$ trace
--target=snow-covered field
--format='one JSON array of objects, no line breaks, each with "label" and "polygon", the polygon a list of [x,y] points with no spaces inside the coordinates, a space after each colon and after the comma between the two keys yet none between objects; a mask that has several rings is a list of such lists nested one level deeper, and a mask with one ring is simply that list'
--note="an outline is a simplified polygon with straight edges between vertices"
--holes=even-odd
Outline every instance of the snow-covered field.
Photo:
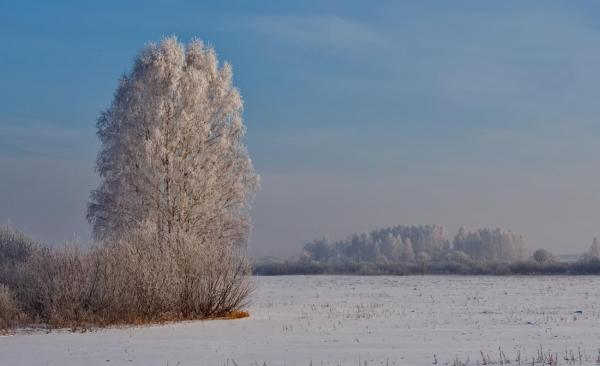
[{"label": "snow-covered field", "polygon": [[500,348],[513,365],[520,350],[522,362],[530,364],[541,346],[543,354],[557,354],[559,363],[566,364],[565,353],[584,364],[596,364],[600,345],[600,277],[470,277],[448,276],[377,277],[333,276],[284,276],[256,278],[256,288],[250,308],[250,319],[190,322],[138,328],[111,329],[80,334],[61,331],[0,337],[0,365],[78,365],[261,365],[360,365],[423,365],[455,363],[457,358],[472,365],[482,362],[481,351],[493,361],[499,361]]}]

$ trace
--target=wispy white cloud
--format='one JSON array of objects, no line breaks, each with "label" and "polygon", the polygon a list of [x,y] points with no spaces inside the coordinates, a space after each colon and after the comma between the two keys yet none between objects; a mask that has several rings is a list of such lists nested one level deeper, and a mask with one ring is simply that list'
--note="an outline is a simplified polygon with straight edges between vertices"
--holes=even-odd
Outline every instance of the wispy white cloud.
[{"label": "wispy white cloud", "polygon": [[[539,10],[526,13],[461,15],[448,18],[433,19],[428,23],[416,25],[415,33],[420,35],[415,40],[414,48],[423,51],[429,58],[423,69],[426,75],[420,75],[425,88],[432,95],[458,105],[477,107],[495,107],[508,110],[517,110],[523,117],[530,118],[528,113],[541,115],[553,109],[553,117],[557,116],[556,110],[562,108],[570,111],[590,107],[589,98],[594,99],[599,92],[592,85],[597,85],[596,69],[600,54],[595,48],[600,32],[589,25],[584,16],[570,12],[558,14],[547,11]],[[439,31],[433,32],[428,30],[436,23]]]},{"label": "wispy white cloud", "polygon": [[93,157],[97,149],[98,145],[92,129],[80,129],[70,128],[58,123],[35,121],[0,121],[0,151],[4,156],[9,155],[15,157],[42,157],[75,160],[86,160],[93,164]]},{"label": "wispy white cloud", "polygon": [[357,51],[377,47],[387,47],[389,43],[384,34],[367,25],[354,20],[337,16],[281,16],[261,16],[253,19],[247,24],[252,28],[273,37],[283,38],[310,46],[331,48],[336,50]]}]

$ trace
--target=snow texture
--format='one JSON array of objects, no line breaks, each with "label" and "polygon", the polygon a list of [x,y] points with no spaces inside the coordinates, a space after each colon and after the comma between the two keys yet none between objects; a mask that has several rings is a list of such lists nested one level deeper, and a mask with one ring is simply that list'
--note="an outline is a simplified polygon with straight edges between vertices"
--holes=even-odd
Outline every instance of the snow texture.
[{"label": "snow texture", "polygon": [[37,332],[0,337],[0,365],[86,365],[235,365],[328,365],[423,365],[454,363],[456,359],[473,364],[482,361],[481,352],[493,359],[499,359],[499,346],[509,359],[515,359],[520,350],[523,361],[535,357],[540,346],[546,352],[557,354],[561,365],[566,351],[583,354],[584,364],[595,364],[600,344],[600,277],[471,277],[449,276],[373,277],[339,276],[282,276],[255,278],[256,289],[249,310],[252,316],[246,319],[185,322],[158,326],[111,329],[82,333],[55,330],[49,334]]}]

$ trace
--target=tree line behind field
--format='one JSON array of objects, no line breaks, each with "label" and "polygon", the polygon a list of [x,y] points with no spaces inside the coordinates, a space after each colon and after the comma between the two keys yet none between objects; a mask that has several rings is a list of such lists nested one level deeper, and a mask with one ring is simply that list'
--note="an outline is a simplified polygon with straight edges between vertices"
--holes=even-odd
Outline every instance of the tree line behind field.
[{"label": "tree line behind field", "polygon": [[499,228],[493,229],[485,228],[469,231],[461,227],[451,241],[445,228],[439,225],[406,226],[406,224],[358,234],[353,234],[343,240],[331,241],[325,237],[313,240],[305,245],[300,256],[292,260],[260,259],[254,262],[254,273],[261,275],[296,274],[382,274],[399,275],[422,274],[574,274],[600,274],[600,242],[595,238],[590,248],[575,261],[561,261],[546,249],[536,249],[530,257],[527,254],[523,237],[510,231]]}]

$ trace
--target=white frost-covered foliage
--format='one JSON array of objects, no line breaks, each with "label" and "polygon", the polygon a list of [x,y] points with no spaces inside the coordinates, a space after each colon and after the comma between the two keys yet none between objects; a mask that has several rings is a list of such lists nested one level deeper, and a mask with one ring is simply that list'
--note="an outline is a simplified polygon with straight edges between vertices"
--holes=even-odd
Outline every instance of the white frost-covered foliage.
[{"label": "white frost-covered foliage", "polygon": [[445,227],[437,225],[409,226],[400,225],[394,227],[375,230],[368,233],[354,234],[344,240],[331,242],[326,238],[317,239],[305,245],[304,250],[309,259],[322,263],[358,263],[362,262],[393,263],[444,262],[464,263],[469,261],[512,262],[525,259],[524,243],[522,237],[506,230],[500,229],[479,229],[473,232],[468,232],[463,228],[459,229],[451,247]]},{"label": "white frost-covered foliage", "polygon": [[375,230],[368,233],[354,234],[346,239],[332,243],[326,238],[317,239],[305,245],[304,250],[312,260],[325,263],[372,262],[415,262],[415,253],[423,252],[432,258],[438,258],[449,249],[449,241],[445,228],[437,225],[411,226],[400,225],[394,227]]},{"label": "white frost-covered foliage", "polygon": [[510,262],[521,260],[525,258],[525,252],[523,238],[519,235],[515,234],[510,231],[498,228],[494,229],[479,229],[473,232],[467,232],[462,226],[454,239],[453,244],[454,249],[465,253],[475,260],[481,261]]},{"label": "white frost-covered foliage", "polygon": [[102,179],[99,188],[92,192],[87,214],[97,239],[121,239],[134,230],[150,227],[158,240],[172,247],[191,240],[198,247],[244,246],[250,226],[248,208],[258,183],[258,179],[242,140],[244,129],[242,122],[242,100],[238,91],[232,84],[232,67],[226,63],[220,67],[214,50],[195,40],[184,46],[173,37],[146,47],[137,58],[132,72],[122,78],[112,104],[100,117],[97,125],[102,147],[97,159],[97,169]]},{"label": "white frost-covered foliage", "polygon": [[102,262],[98,277],[107,279],[102,288],[95,287],[98,308],[92,311],[106,322],[130,321],[134,319],[160,319],[164,317],[199,317],[222,316],[243,306],[251,289],[245,252],[248,233],[250,228],[249,207],[258,185],[258,179],[242,139],[245,129],[242,122],[242,98],[232,83],[232,70],[229,64],[220,65],[213,49],[196,40],[184,46],[172,37],[145,48],[137,57],[132,71],[121,79],[112,104],[100,117],[97,124],[101,147],[97,160],[97,169],[101,177],[101,184],[91,195],[87,218],[92,223],[94,236],[104,244],[95,254]]},{"label": "white frost-covered foliage", "polygon": [[35,241],[21,232],[13,228],[6,226],[0,226],[0,265],[13,264],[25,261],[31,254],[35,245],[36,245]]}]

